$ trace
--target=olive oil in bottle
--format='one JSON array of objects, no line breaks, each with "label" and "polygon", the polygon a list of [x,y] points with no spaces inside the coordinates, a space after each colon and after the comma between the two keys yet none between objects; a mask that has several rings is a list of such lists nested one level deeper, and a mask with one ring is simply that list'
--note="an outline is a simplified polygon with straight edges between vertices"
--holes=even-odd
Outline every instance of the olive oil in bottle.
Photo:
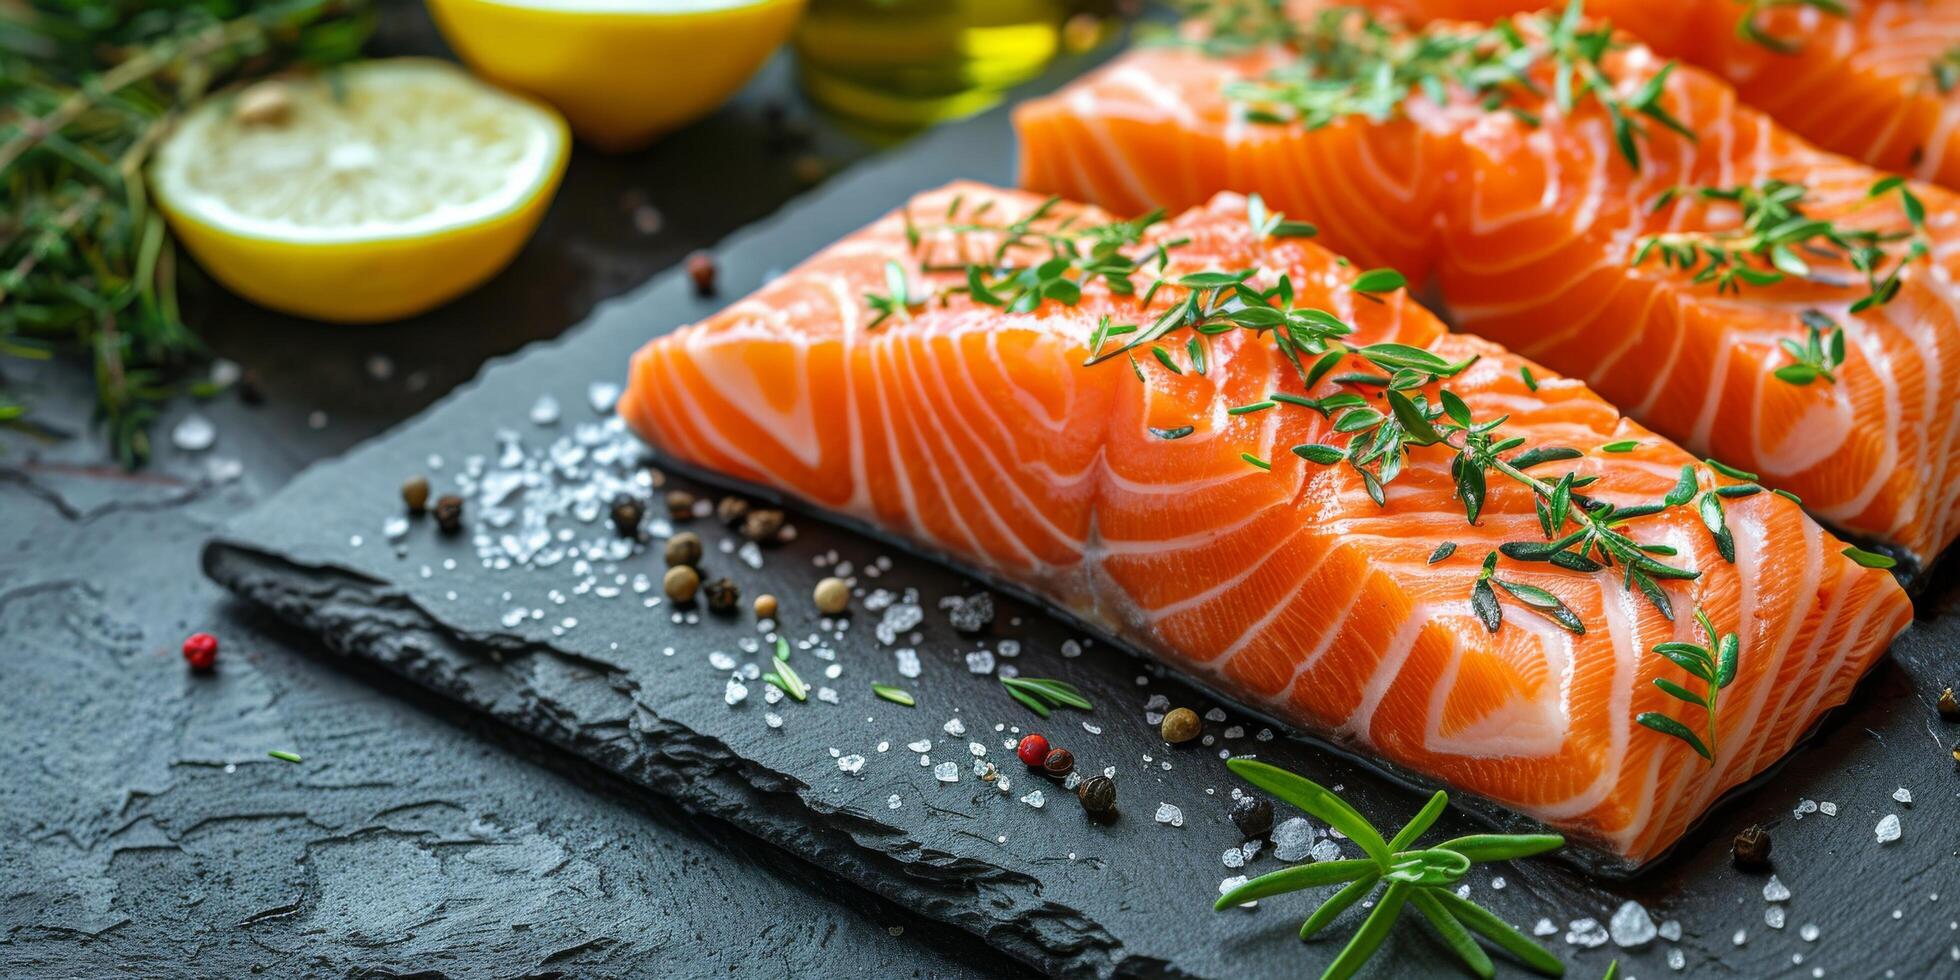
[{"label": "olive oil in bottle", "polygon": [[1059,50],[1063,22],[1071,6],[1068,0],[812,0],[794,38],[802,81],[812,99],[831,111],[880,128],[904,130],[976,113],[998,102],[1003,91],[1038,74]]}]

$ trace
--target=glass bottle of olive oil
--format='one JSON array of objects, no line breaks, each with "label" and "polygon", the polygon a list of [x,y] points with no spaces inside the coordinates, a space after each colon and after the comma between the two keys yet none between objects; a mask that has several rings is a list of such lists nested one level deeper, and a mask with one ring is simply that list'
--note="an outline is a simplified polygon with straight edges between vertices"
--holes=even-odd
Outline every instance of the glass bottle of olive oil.
[{"label": "glass bottle of olive oil", "polygon": [[819,104],[844,116],[884,129],[905,130],[975,113],[995,104],[1004,90],[1038,74],[1059,49],[1064,18],[1076,4],[1066,0],[812,0],[794,38],[805,91]]}]

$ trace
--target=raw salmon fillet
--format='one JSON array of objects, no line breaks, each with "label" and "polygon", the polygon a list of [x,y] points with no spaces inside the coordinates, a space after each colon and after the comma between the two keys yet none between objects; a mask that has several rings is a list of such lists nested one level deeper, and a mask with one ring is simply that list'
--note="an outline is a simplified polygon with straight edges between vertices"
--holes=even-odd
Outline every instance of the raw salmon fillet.
[{"label": "raw salmon fillet", "polygon": [[[1692,140],[1644,117],[1637,171],[1618,146],[1607,113],[1589,97],[1564,114],[1548,97],[1556,85],[1549,63],[1531,64],[1532,89],[1514,86],[1503,109],[1453,90],[1440,105],[1417,88],[1393,113],[1339,116],[1321,127],[1255,122],[1227,86],[1262,79],[1295,56],[1272,45],[1222,57],[1187,47],[1141,47],[1053,95],[1018,107],[1022,184],[1126,213],[1192,206],[1221,190],[1259,193],[1277,208],[1319,225],[1324,243],[1369,265],[1391,265],[1419,283],[1436,283],[1454,324],[1576,377],[1656,431],[1798,495],[1821,520],[1926,564],[1960,532],[1960,419],[1951,403],[1960,381],[1960,197],[1923,183],[1904,186],[1923,207],[1925,256],[1907,263],[1894,298],[1856,313],[1851,308],[1869,292],[1867,278],[1840,260],[1801,249],[1814,276],[1728,290],[1641,253],[1645,235],[1735,232],[1742,216],[1732,203],[1699,197],[1697,189],[1755,187],[1773,179],[1801,185],[1807,215],[1885,234],[1912,232],[1899,188],[1872,197],[1884,174],[1816,148],[1740,102],[1727,83],[1689,66],[1668,71],[1657,102],[1697,136]],[[1846,358],[1831,380],[1795,385],[1774,375],[1794,361],[1781,342],[1807,345],[1808,317],[1845,337]],[[1630,97],[1666,67],[1650,50],[1630,44],[1603,59],[1621,97]]]},{"label": "raw salmon fillet", "polygon": [[[1043,598],[1069,615],[1282,719],[1423,776],[1507,805],[1637,862],[1659,854],[1721,793],[1766,768],[1849,690],[1910,619],[1910,604],[1892,577],[1844,558],[1841,544],[1784,498],[1764,492],[1727,501],[1736,561],[1725,561],[1691,508],[1668,509],[1627,526],[1700,577],[1662,583],[1677,618],[1624,587],[1617,567],[1586,573],[1504,560],[1499,577],[1552,591],[1586,626],[1577,635],[1507,597],[1495,632],[1478,619],[1470,598],[1484,556],[1503,541],[1543,540],[1530,489],[1494,476],[1480,521],[1468,524],[1441,446],[1414,449],[1378,507],[1353,468],[1309,463],[1289,447],[1336,441],[1327,417],[1288,405],[1243,415],[1227,412],[1275,393],[1320,397],[1355,388],[1336,374],[1303,391],[1301,374],[1259,335],[1238,328],[1211,338],[1204,374],[1188,361],[1177,374],[1149,356],[1084,365],[1101,319],[1144,320],[1142,295],[1118,296],[1098,279],[1072,304],[1050,298],[1028,312],[1008,312],[957,292],[965,263],[987,261],[1000,236],[933,226],[950,208],[1002,225],[1034,212],[1040,197],[959,183],[921,196],[710,318],[650,342],[634,356],[620,414],[665,457],[784,493]],[[1399,343],[1472,364],[1448,381],[1479,419],[1508,414],[1503,431],[1584,454],[1531,469],[1546,481],[1570,471],[1600,478],[1586,492],[1617,506],[1660,499],[1695,459],[1621,415],[1584,385],[1536,367],[1535,390],[1521,377],[1525,362],[1488,342],[1450,333],[1403,292],[1361,297],[1348,264],[1308,240],[1255,235],[1244,198],[1228,194],[1150,231],[1140,246],[1175,241],[1164,276],[1253,268],[1262,290],[1286,275],[1301,307],[1317,307],[1353,325],[1352,344]],[[1634,720],[1652,710],[1698,725],[1703,717],[1653,687],[1655,677],[1693,683],[1651,646],[1700,637],[1687,610],[1697,607],[1742,639],[1741,669],[1723,696],[1714,763]],[[934,295],[912,312],[877,320],[867,296],[889,296],[889,262],[904,270],[909,295]],[[1048,211],[1044,224],[1101,222],[1097,212],[1066,204]],[[1152,297],[1153,310],[1179,302],[1185,292],[1167,286]]]},{"label": "raw salmon fillet", "polygon": [[[1587,0],[1586,11],[1625,30],[1662,55],[1681,59],[1721,76],[1734,85],[1743,100],[1818,145],[1882,169],[1960,189],[1960,0],[1845,0],[1843,17],[1811,6],[1782,6],[1755,12],[1752,34],[1740,28],[1748,5],[1731,0]],[[1372,5],[1420,20],[1490,20],[1556,5],[1542,0],[1371,0]]]}]

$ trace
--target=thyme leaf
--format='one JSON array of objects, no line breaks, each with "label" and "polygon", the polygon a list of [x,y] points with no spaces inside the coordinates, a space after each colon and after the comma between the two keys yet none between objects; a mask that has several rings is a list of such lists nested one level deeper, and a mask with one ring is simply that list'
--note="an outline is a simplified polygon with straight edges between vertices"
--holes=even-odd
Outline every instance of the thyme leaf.
[{"label": "thyme leaf", "polygon": [[1074,685],[1059,680],[1039,678],[1000,676],[999,681],[1009,694],[1043,718],[1048,718],[1055,707],[1066,707],[1082,711],[1093,711],[1093,706]]},{"label": "thyme leaf", "polygon": [[1759,15],[1767,10],[1782,7],[1802,7],[1814,9],[1835,17],[1845,17],[1847,10],[1841,0],[1747,0],[1735,26],[1736,36],[1780,54],[1792,54],[1802,49],[1801,41],[1773,35],[1759,24]]},{"label": "thyme leaf", "polygon": [[1681,721],[1660,712],[1643,712],[1634,720],[1644,727],[1682,741],[1712,764],[1718,751],[1718,719],[1719,693],[1733,681],[1738,666],[1740,647],[1738,634],[1718,632],[1704,610],[1697,608],[1695,618],[1707,638],[1708,646],[1680,642],[1667,642],[1656,645],[1652,650],[1672,662],[1703,685],[1703,691],[1698,693],[1668,678],[1655,678],[1652,684],[1671,697],[1703,709],[1706,722],[1705,739]]}]

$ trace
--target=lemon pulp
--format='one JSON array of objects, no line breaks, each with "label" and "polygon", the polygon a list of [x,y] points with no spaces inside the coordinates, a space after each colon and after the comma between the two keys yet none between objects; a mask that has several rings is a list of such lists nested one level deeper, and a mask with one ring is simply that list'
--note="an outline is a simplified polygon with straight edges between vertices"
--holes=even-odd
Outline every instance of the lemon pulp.
[{"label": "lemon pulp", "polygon": [[270,308],[328,320],[355,322],[399,318],[433,307],[483,281],[507,263],[534,229],[562,175],[569,142],[564,123],[549,109],[482,84],[450,64],[420,58],[352,64],[321,77],[264,83],[242,95],[214,97],[195,109],[159,147],[150,174],[155,194],[179,239],[210,273],[234,291]]}]

